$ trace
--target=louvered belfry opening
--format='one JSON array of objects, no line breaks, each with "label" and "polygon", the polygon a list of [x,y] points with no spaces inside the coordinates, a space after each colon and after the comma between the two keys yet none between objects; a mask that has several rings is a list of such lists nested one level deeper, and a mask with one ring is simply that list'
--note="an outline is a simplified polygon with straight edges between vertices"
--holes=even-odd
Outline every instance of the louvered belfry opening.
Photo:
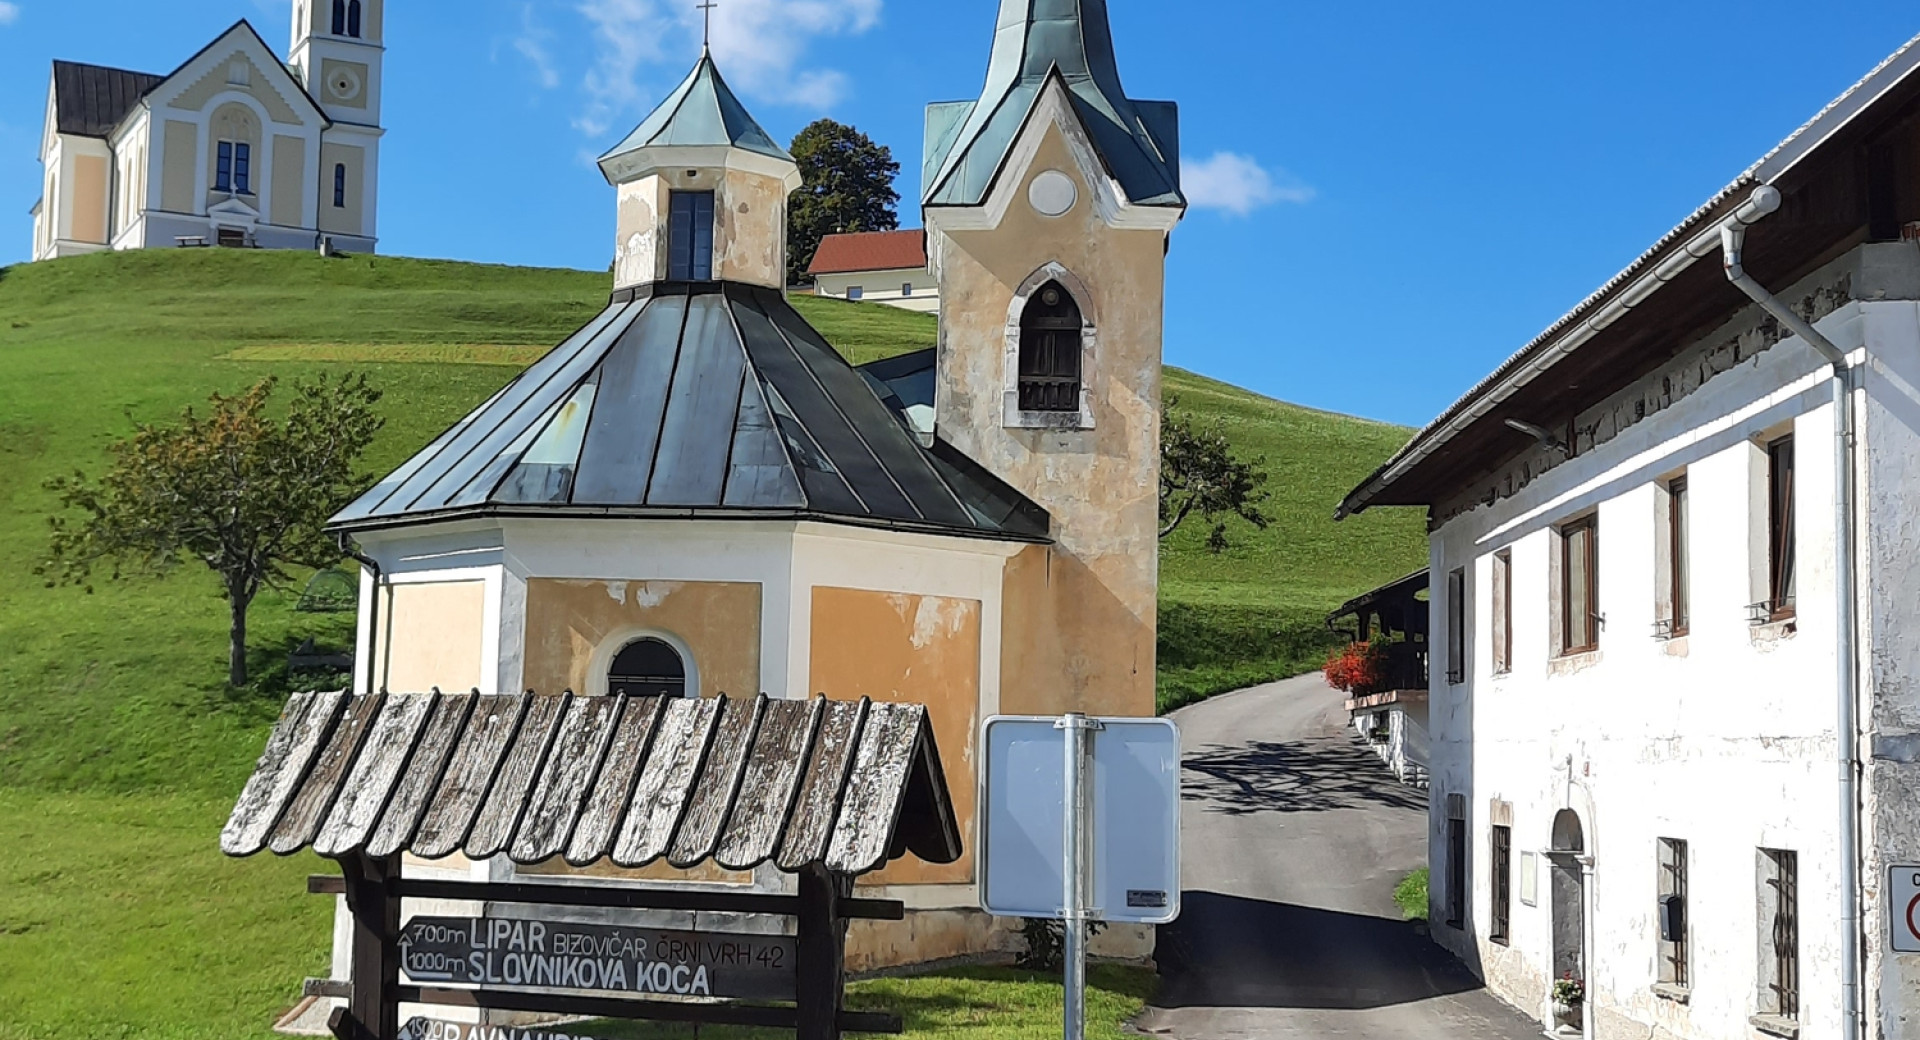
[{"label": "louvered belfry opening", "polygon": [[1018,392],[1020,410],[1032,412],[1079,412],[1081,405],[1082,373],[1082,314],[1076,301],[1060,283],[1049,281],[1031,297],[1022,315],[1019,355]]}]

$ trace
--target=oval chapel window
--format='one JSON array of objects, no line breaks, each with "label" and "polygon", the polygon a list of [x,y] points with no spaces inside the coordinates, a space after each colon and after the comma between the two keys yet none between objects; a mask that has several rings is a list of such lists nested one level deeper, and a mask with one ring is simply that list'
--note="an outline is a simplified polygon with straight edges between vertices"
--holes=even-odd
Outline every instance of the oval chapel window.
[{"label": "oval chapel window", "polygon": [[611,664],[608,675],[608,690],[611,695],[627,694],[631,696],[684,697],[687,693],[686,669],[680,654],[666,642],[653,638],[643,638],[624,647]]}]

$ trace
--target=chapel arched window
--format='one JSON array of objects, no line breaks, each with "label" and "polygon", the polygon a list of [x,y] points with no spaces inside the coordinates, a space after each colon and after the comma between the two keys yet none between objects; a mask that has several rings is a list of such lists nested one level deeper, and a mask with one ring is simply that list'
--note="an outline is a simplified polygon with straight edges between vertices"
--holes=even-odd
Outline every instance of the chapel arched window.
[{"label": "chapel arched window", "polygon": [[332,35],[343,36],[347,34],[347,0],[333,0],[332,6],[331,27]]},{"label": "chapel arched window", "polygon": [[362,37],[362,0],[348,0],[347,7],[347,20],[346,35],[356,39]]},{"label": "chapel arched window", "polygon": [[333,207],[338,208],[345,208],[346,202],[346,168],[344,164],[336,164],[333,173]]},{"label": "chapel arched window", "polygon": [[663,640],[649,637],[636,640],[624,647],[614,659],[608,671],[608,691],[610,695],[619,695],[679,698],[688,695],[685,664],[678,651]]},{"label": "chapel arched window", "polygon": [[1021,319],[1018,380],[1019,410],[1029,412],[1079,412],[1081,407],[1082,371],[1082,314],[1072,295],[1057,281],[1048,281],[1029,299]]}]

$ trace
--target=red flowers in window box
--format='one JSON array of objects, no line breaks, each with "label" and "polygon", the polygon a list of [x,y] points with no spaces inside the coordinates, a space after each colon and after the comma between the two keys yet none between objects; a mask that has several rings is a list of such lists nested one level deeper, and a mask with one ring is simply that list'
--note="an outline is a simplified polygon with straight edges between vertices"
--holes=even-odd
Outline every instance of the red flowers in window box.
[{"label": "red flowers in window box", "polygon": [[1336,689],[1357,696],[1366,696],[1382,692],[1387,688],[1386,654],[1383,647],[1367,642],[1358,642],[1331,652],[1324,670],[1326,681]]}]

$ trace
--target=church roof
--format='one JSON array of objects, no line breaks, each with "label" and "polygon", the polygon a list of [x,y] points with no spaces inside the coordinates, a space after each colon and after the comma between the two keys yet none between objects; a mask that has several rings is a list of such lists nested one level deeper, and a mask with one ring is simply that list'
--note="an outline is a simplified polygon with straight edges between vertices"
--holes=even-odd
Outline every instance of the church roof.
[{"label": "church roof", "polygon": [[794,311],[779,290],[735,284],[663,282],[621,292],[603,313],[333,519],[335,530],[357,530],[475,516],[605,516],[727,519],[803,519],[1029,542],[1046,541],[1049,522],[1044,510],[979,467],[935,448],[924,448],[869,383]]},{"label": "church roof", "polygon": [[602,164],[623,154],[651,147],[735,147],[791,163],[791,156],[755,120],[726,83],[709,54],[705,52],[690,74],[630,135],[601,158]]},{"label": "church roof", "polygon": [[52,63],[57,133],[106,138],[147,92],[165,80],[164,76],[87,64],[56,60]]},{"label": "church roof", "polygon": [[1133,205],[1185,206],[1179,183],[1177,106],[1172,103],[1135,101],[1124,94],[1114,53],[1105,0],[1002,0],[986,84],[978,101],[929,105],[924,163],[925,205],[971,206],[983,201],[1049,78],[1058,75],[1103,162]]}]

